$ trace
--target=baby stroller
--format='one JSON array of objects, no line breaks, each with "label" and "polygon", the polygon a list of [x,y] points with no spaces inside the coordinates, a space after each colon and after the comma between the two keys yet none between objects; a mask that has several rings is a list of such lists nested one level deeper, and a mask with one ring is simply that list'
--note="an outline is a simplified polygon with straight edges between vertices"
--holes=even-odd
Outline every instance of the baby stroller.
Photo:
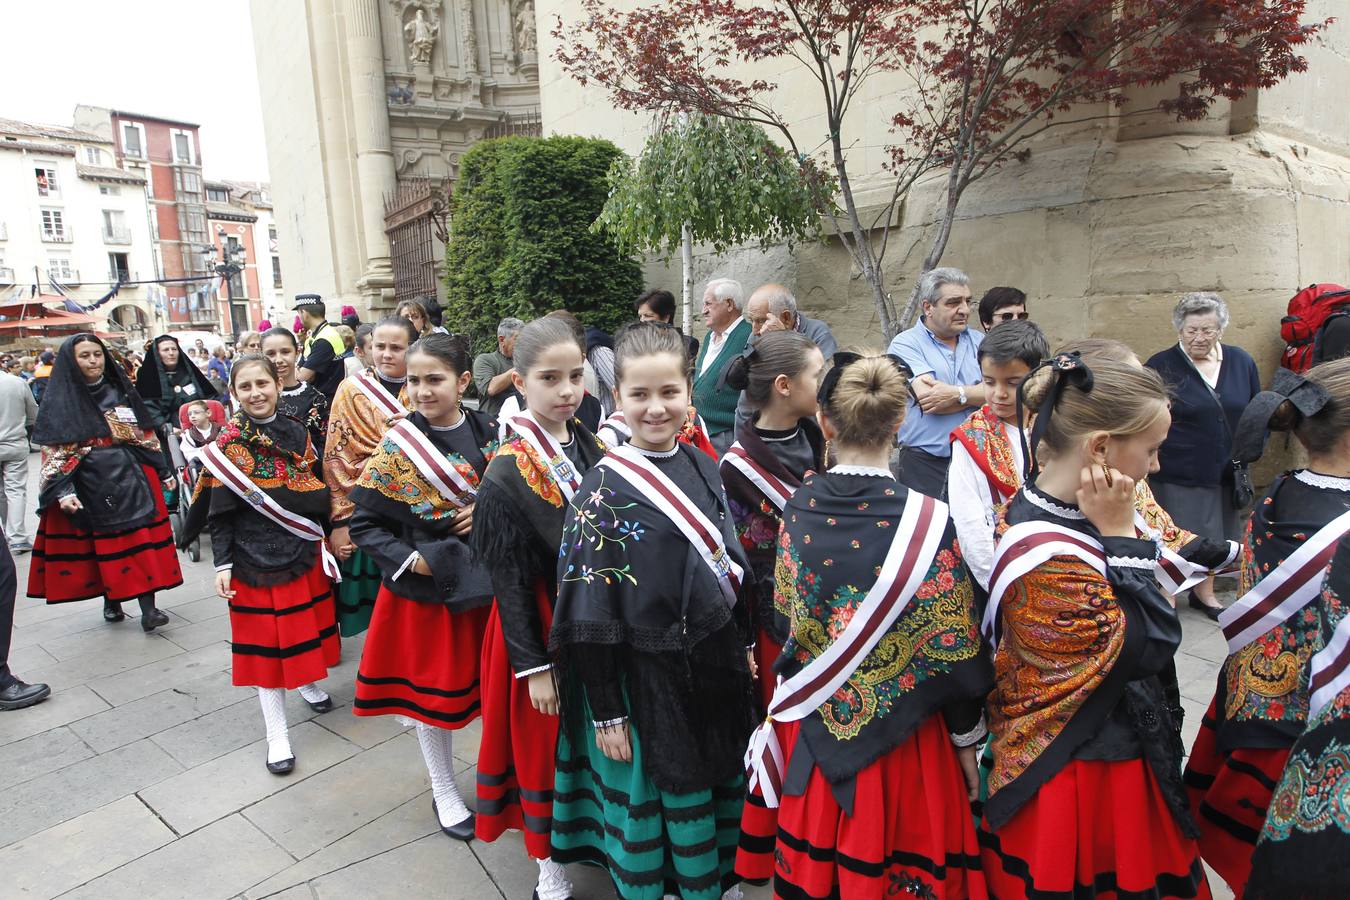
[{"label": "baby stroller", "polygon": [[[190,505],[203,465],[199,458],[201,450],[195,443],[195,434],[191,433],[192,424],[188,416],[188,404],[179,408],[179,423],[184,433],[181,438],[173,436],[175,469],[179,482],[177,501],[170,510],[170,517],[176,542],[180,542]],[[218,428],[226,424],[227,418],[223,405],[218,400],[206,400],[212,424]],[[185,548],[190,559],[195,563],[201,559],[200,538],[194,538]]]}]

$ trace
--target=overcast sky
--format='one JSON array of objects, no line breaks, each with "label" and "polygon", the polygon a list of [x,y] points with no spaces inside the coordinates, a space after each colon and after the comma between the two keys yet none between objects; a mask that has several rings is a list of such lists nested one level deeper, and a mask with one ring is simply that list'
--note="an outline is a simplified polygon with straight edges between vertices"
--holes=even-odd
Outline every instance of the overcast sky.
[{"label": "overcast sky", "polygon": [[206,177],[267,181],[267,163],[249,13],[248,0],[0,0],[0,31],[6,38],[0,61],[0,117],[45,124],[71,125],[76,104],[85,103],[198,123]]}]

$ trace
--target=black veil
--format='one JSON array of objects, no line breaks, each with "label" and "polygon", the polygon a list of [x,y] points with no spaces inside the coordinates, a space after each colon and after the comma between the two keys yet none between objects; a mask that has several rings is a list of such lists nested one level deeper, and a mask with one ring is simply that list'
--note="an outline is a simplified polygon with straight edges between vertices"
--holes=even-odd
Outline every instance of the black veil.
[{"label": "black veil", "polygon": [[49,380],[41,401],[31,440],[40,445],[52,445],[82,442],[97,437],[110,437],[111,431],[97,400],[87,384],[75,358],[75,345],[88,341],[99,345],[105,356],[104,383],[112,387],[119,395],[118,402],[133,409],[140,428],[153,429],[155,420],[120,364],[101,339],[90,333],[81,333],[68,338],[58,349]]}]

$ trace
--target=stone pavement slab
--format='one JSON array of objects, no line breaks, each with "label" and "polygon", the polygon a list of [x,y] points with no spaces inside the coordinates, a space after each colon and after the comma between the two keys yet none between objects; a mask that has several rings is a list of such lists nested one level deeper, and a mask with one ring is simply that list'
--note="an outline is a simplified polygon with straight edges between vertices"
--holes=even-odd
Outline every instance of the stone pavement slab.
[{"label": "stone pavement slab", "polygon": [[199,649],[185,652],[166,639],[160,638],[159,643],[172,648],[176,652],[166,657],[100,680],[91,686],[99,695],[113,705],[123,704],[208,674],[228,671],[231,663],[230,648],[227,642],[215,643]]},{"label": "stone pavement slab", "polygon": [[63,896],[69,900],[225,900],[291,865],[292,858],[240,815],[233,815],[157,849]]},{"label": "stone pavement slab", "polygon": [[236,687],[230,684],[228,675],[217,672],[205,677],[196,679],[109,709],[74,723],[69,727],[99,753],[161,732],[256,695],[253,689]]},{"label": "stone pavement slab", "polygon": [[149,853],[174,840],[176,835],[134,796],[127,796],[80,816],[64,821],[0,851],[0,869],[4,882],[0,894],[37,900],[55,897]]},{"label": "stone pavement slab", "polygon": [[[0,746],[68,724],[109,708],[108,704],[85,685],[58,691],[54,690],[50,698],[35,706],[18,711],[4,713],[0,718]],[[28,680],[39,681],[28,672],[18,674]]]},{"label": "stone pavement slab", "polygon": [[0,747],[0,792],[14,785],[66,767],[94,755],[95,751],[68,727],[59,727]]},{"label": "stone pavement slab", "polygon": [[266,740],[258,740],[233,752],[181,773],[140,791],[140,798],[179,834],[186,834],[275,794],[294,789],[297,784],[356,754],[360,748],[309,722],[303,722],[289,729],[290,744],[297,757],[296,769],[288,776],[276,776],[265,770]]}]

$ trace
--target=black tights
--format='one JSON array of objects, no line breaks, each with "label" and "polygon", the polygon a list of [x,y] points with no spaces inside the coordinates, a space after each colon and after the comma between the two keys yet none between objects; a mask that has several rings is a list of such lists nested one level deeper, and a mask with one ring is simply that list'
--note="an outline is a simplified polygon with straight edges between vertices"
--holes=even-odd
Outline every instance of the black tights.
[{"label": "black tights", "polygon": [[[142,616],[146,616],[156,610],[155,599],[155,594],[151,592],[137,597]],[[123,601],[112,601],[105,599],[105,608],[113,608],[120,609]]]}]

